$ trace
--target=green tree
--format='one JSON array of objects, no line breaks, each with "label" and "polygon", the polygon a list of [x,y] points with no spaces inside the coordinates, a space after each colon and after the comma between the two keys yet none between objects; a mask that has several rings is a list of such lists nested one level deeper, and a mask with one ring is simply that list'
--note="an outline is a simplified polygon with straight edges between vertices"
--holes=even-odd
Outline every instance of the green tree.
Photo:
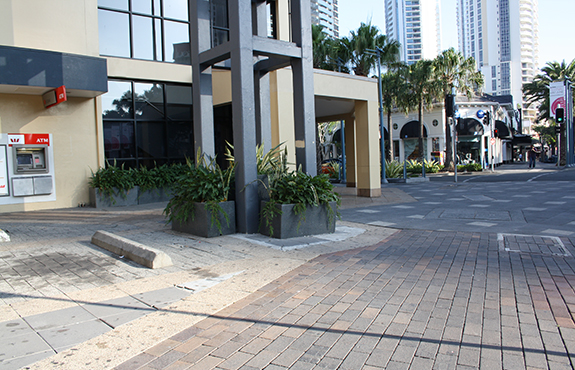
[{"label": "green tree", "polygon": [[[553,119],[550,109],[550,105],[549,86],[552,81],[562,81],[567,77],[572,80],[575,78],[575,59],[567,65],[564,61],[560,63],[555,61],[547,63],[541,70],[542,73],[536,75],[532,81],[523,85],[523,93],[528,107],[534,104],[538,104],[538,112],[536,122],[540,122],[545,120]],[[560,140],[560,145],[561,151],[560,155],[561,161],[560,165],[565,165],[565,150],[566,146],[565,125],[561,125]]]},{"label": "green tree", "polygon": [[[435,77],[439,86],[439,94],[438,99],[443,99],[448,94],[453,93],[455,94],[460,93],[464,94],[469,98],[480,91],[484,82],[483,75],[477,69],[475,60],[472,57],[466,58],[460,53],[451,48],[444,51],[434,60],[435,72]],[[445,167],[449,170],[453,170],[454,167],[452,154],[451,135],[451,129],[447,118],[445,123],[446,143]]]},{"label": "green tree", "polygon": [[435,66],[433,61],[422,59],[411,65],[406,70],[406,75],[409,86],[409,92],[411,96],[411,108],[416,107],[418,112],[418,119],[420,128],[418,134],[419,155],[421,159],[425,158],[423,142],[424,127],[423,122],[424,109],[430,109],[434,101],[438,94],[438,85],[435,76]]},{"label": "green tree", "polygon": [[370,24],[361,23],[360,27],[355,31],[351,31],[351,36],[340,39],[340,47],[346,50],[341,52],[349,58],[355,75],[362,76],[369,76],[377,61],[377,56],[366,51],[371,50],[375,50],[378,48],[382,50],[381,63],[388,64],[397,60],[399,55],[399,44],[397,41],[390,39],[385,35],[379,33],[379,28]]},{"label": "green tree", "polygon": [[313,58],[313,68],[336,71],[345,73],[349,73],[349,69],[347,65],[350,59],[347,48],[342,45],[341,40],[331,38],[324,30],[324,26],[318,25],[312,25],[312,36]]},{"label": "green tree", "polygon": [[389,150],[388,152],[389,160],[393,160],[394,156],[392,118],[392,111],[396,108],[406,113],[410,105],[409,103],[410,95],[406,93],[409,91],[407,82],[405,76],[402,72],[407,66],[403,64],[396,64],[381,76],[382,88],[382,97],[383,109],[387,115],[387,124],[389,139]]},{"label": "green tree", "polygon": [[575,58],[571,63],[567,64],[564,61],[560,63],[555,61],[553,62],[548,62],[541,70],[542,73],[536,75],[532,81],[523,85],[523,93],[526,100],[527,107],[533,104],[538,105],[538,112],[536,122],[551,119],[549,103],[549,84],[554,81],[562,81],[567,77],[572,80],[575,79]]}]

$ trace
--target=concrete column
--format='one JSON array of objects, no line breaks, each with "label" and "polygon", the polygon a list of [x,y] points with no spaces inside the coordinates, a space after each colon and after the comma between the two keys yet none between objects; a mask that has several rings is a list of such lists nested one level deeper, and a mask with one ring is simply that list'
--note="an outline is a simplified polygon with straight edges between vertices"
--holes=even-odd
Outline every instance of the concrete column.
[{"label": "concrete column", "polygon": [[302,166],[303,171],[313,175],[317,175],[316,156],[316,126],[315,122],[313,59],[312,50],[311,27],[309,27],[311,16],[311,12],[309,0],[292,0],[291,3],[292,32],[293,42],[301,47],[302,55],[301,59],[292,59],[291,63],[293,74],[295,131],[296,161],[297,166]]},{"label": "concrete column", "polygon": [[232,86],[232,107],[234,146],[234,153],[237,164],[236,171],[236,209],[237,231],[243,233],[256,233],[259,225],[259,210],[257,190],[256,133],[256,113],[254,107],[254,103],[256,96],[254,88],[252,21],[252,9],[251,2],[245,1],[229,1],[228,6],[229,14],[233,14],[230,19],[231,66]]},{"label": "concrete column", "polygon": [[200,66],[199,54],[211,48],[210,13],[209,0],[190,0],[190,36],[192,63],[192,76],[193,110],[194,154],[201,147],[201,151],[211,156],[215,156],[214,124],[213,111],[212,84],[212,69],[208,66]]},{"label": "concrete column", "polygon": [[[256,122],[256,140],[258,145],[263,144],[265,153],[272,148],[271,129],[271,122],[269,74],[265,72],[256,71],[254,73],[255,92]],[[265,0],[256,0],[252,2],[253,28],[253,34],[262,37],[267,37],[267,4]]]},{"label": "concrete column", "polygon": [[379,153],[378,105],[376,101],[355,101],[356,133],[357,177],[357,196],[376,197],[381,196]]},{"label": "concrete column", "polygon": [[355,120],[350,116],[345,118],[345,135],[346,143],[345,141],[346,149],[346,187],[355,187],[357,182],[356,165],[356,154],[355,156],[356,147]]}]

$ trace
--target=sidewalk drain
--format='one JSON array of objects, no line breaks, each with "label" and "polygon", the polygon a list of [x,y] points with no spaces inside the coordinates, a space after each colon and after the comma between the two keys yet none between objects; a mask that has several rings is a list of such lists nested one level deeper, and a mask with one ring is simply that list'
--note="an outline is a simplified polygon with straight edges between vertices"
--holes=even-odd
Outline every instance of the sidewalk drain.
[{"label": "sidewalk drain", "polygon": [[515,234],[498,233],[498,238],[499,250],[502,252],[511,252],[532,254],[556,256],[561,257],[573,257],[567,249],[559,237],[553,236],[538,236]]}]

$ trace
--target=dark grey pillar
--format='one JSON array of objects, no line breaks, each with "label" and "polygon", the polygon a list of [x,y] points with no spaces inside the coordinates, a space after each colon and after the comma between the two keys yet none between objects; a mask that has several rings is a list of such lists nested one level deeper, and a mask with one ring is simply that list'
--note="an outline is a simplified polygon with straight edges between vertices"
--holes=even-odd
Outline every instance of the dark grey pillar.
[{"label": "dark grey pillar", "polygon": [[[256,97],[255,103],[256,111],[256,140],[258,145],[263,144],[265,153],[271,149],[272,142],[271,135],[271,118],[270,101],[269,74],[265,71],[254,70],[254,77]],[[267,2],[264,0],[253,1],[253,34],[262,37],[267,37],[268,33],[267,10]],[[265,59],[258,56],[259,60]]]},{"label": "dark grey pillar", "polygon": [[209,0],[190,0],[190,16],[191,30],[190,34],[192,66],[193,117],[194,147],[194,154],[201,147],[201,151],[211,156],[215,156],[214,123],[213,112],[212,81],[211,66],[201,66],[199,58],[200,53],[211,48],[210,17]]},{"label": "dark grey pillar", "polygon": [[296,162],[297,166],[301,165],[303,170],[311,175],[317,175],[316,158],[315,113],[314,104],[312,40],[310,23],[311,17],[311,13],[309,0],[291,0],[293,40],[294,43],[301,48],[302,55],[301,59],[292,58],[291,62],[293,74],[294,102],[295,133],[296,147]]},{"label": "dark grey pillar", "polygon": [[237,164],[236,171],[236,216],[238,232],[247,233],[257,233],[259,223],[257,186],[256,137],[256,113],[254,107],[255,98],[253,45],[252,40],[252,4],[248,1],[229,1],[228,6],[230,17],[231,66],[232,84],[232,113],[233,119],[234,153]]}]

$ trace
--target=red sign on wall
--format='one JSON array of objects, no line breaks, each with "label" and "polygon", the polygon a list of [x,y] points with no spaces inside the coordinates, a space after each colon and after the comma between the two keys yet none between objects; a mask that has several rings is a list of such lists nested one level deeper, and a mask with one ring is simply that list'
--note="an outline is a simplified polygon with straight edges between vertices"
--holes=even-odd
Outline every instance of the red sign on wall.
[{"label": "red sign on wall", "polygon": [[63,102],[67,100],[67,96],[65,86],[63,85],[53,90],[52,90],[48,92],[43,95],[43,101],[45,108],[48,108]]},{"label": "red sign on wall", "polygon": [[8,134],[8,141],[10,147],[15,144],[32,145],[45,145],[50,146],[49,134]]}]

